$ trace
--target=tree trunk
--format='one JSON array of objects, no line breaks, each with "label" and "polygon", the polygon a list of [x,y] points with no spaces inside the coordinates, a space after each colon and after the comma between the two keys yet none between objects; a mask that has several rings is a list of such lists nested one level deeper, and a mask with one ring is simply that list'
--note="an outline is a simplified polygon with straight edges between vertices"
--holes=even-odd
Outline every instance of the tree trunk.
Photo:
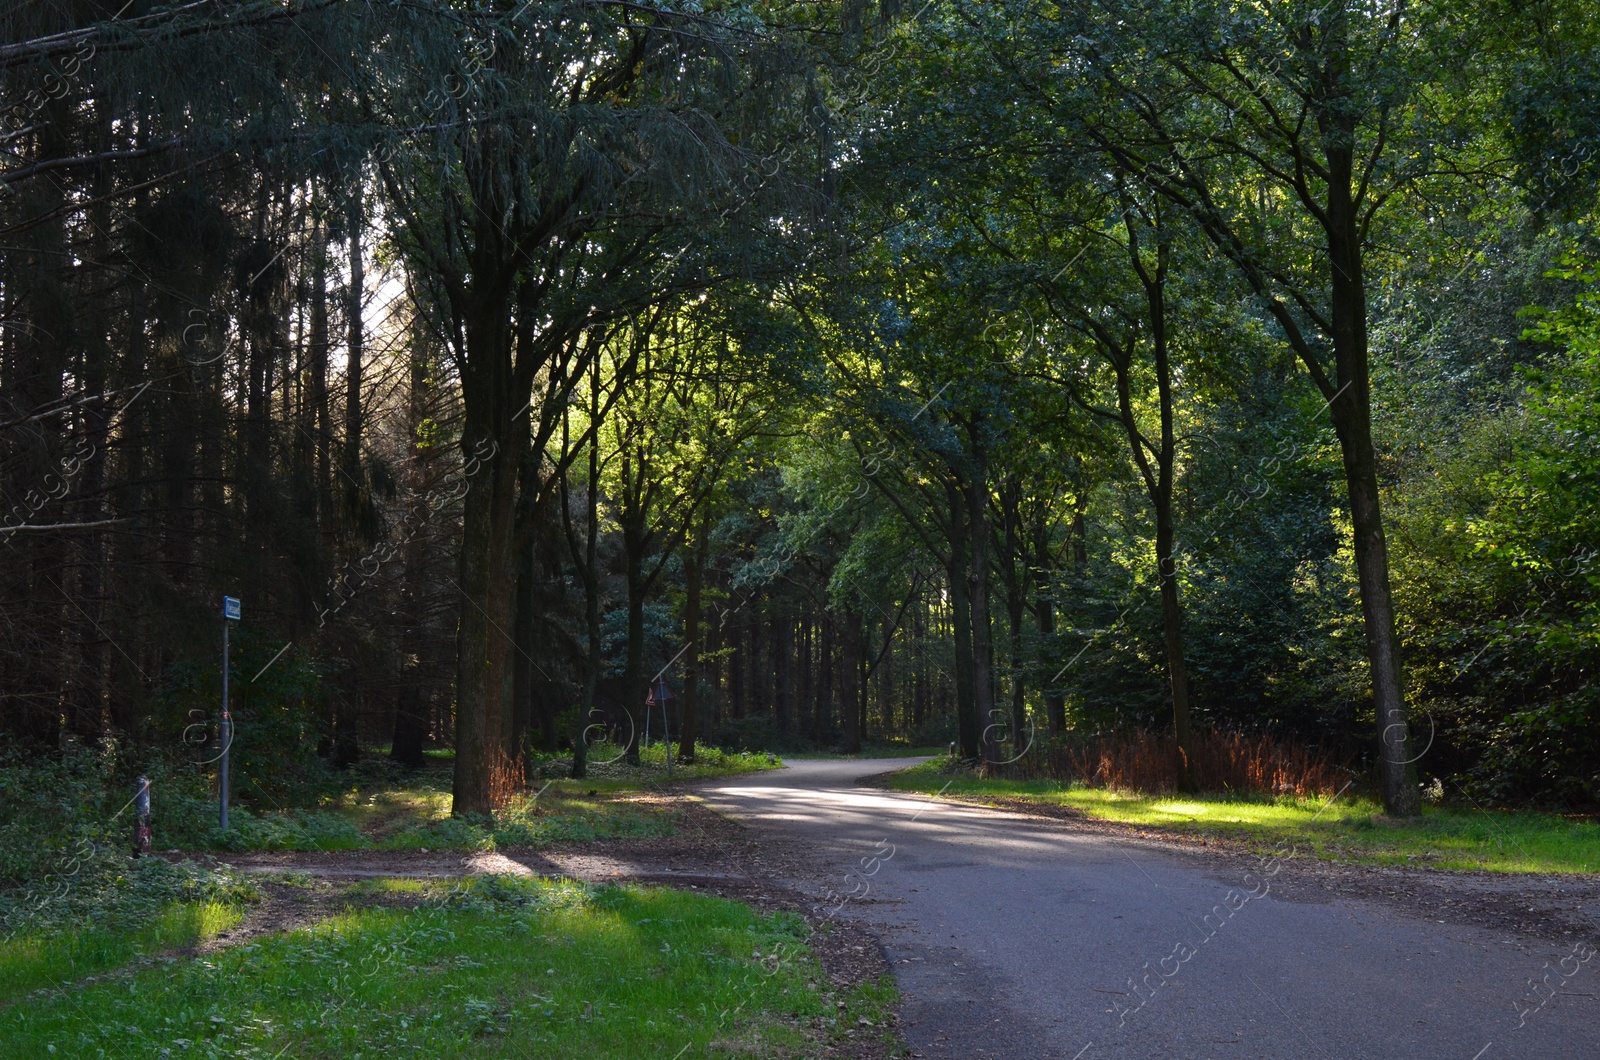
[{"label": "tree trunk", "polygon": [[683,763],[692,763],[695,758],[695,742],[698,736],[700,701],[699,693],[700,673],[703,571],[708,558],[710,519],[708,514],[703,518],[693,547],[685,553],[685,600],[684,633],[686,641],[683,669],[683,687],[680,699],[682,717],[679,726],[679,757]]},{"label": "tree trunk", "polygon": [[[642,519],[643,513],[633,509],[625,512],[623,530],[627,593],[625,666],[622,686],[623,708],[630,720],[626,751],[626,762],[637,766],[643,726],[640,722],[648,693],[644,671],[644,626],[643,613],[646,595],[644,581],[644,527],[630,524],[626,516],[634,515]],[[629,471],[629,461],[624,458],[623,474],[625,481]]]},{"label": "tree trunk", "polygon": [[835,668],[834,625],[831,614],[825,610],[821,614],[821,628],[816,695],[812,719],[814,739],[820,744],[833,725],[833,693]]},{"label": "tree trunk", "polygon": [[1181,790],[1193,792],[1198,788],[1191,729],[1179,586],[1172,558],[1173,536],[1170,493],[1158,509],[1157,541],[1156,546],[1162,604],[1164,641],[1176,739],[1180,755],[1179,772]]},{"label": "tree trunk", "polygon": [[1334,424],[1340,441],[1351,510],[1355,554],[1378,732],[1381,780],[1386,813],[1398,817],[1420,814],[1420,795],[1408,749],[1408,714],[1404,696],[1377,476],[1377,461],[1370,430],[1370,392],[1363,357],[1361,365],[1342,368],[1340,377],[1350,383],[1334,402]]},{"label": "tree trunk", "polygon": [[727,669],[727,686],[726,719],[731,720],[743,716],[743,703],[744,693],[743,670],[742,627],[736,624],[731,627],[719,627],[719,629],[726,628],[725,653]]},{"label": "tree trunk", "polygon": [[[1065,697],[1059,688],[1047,688],[1044,693],[1045,709],[1049,735],[1053,738],[1063,733],[1066,728]],[[1041,641],[1044,645],[1052,644],[1051,635],[1055,631],[1053,602],[1046,596],[1041,594],[1035,613]]]},{"label": "tree trunk", "polygon": [[1353,166],[1352,129],[1328,130],[1329,189],[1326,230],[1328,236],[1331,289],[1330,309],[1339,388],[1330,398],[1330,412],[1340,441],[1351,510],[1354,552],[1358,574],[1379,741],[1381,782],[1387,814],[1398,817],[1420,815],[1420,794],[1409,750],[1408,724],[1377,477],[1377,458],[1372,438],[1367,316],[1360,224],[1351,193]]},{"label": "tree trunk", "polygon": [[993,665],[992,624],[990,613],[987,489],[980,462],[977,472],[964,486],[968,515],[970,566],[967,576],[970,592],[974,711],[982,726],[980,738],[982,758],[986,764],[1000,762],[998,736],[1002,724],[995,706]]},{"label": "tree trunk", "polygon": [[892,620],[885,619],[885,632],[886,642],[882,657],[879,662],[879,696],[881,739],[888,739],[894,728],[893,705],[893,635],[894,631]]},{"label": "tree trunk", "polygon": [[843,680],[841,684],[843,751],[848,754],[858,754],[861,749],[862,677],[863,658],[861,629],[862,623],[861,615],[853,609],[847,609],[844,614],[841,635],[842,656],[840,669]]},{"label": "tree trunk", "polygon": [[[600,573],[598,557],[599,455],[599,433],[596,429],[591,435],[588,457],[588,473],[585,510],[585,539],[583,559],[586,646],[584,680],[574,742],[571,774],[573,778],[586,778],[588,728],[594,718],[598,680],[601,666]],[[591,424],[598,424],[600,415],[599,402],[599,357],[591,363],[589,387],[589,416]]]},{"label": "tree trunk", "polygon": [[773,705],[770,697],[769,668],[763,665],[760,611],[758,607],[750,621],[746,624],[749,698],[748,713],[758,716],[771,711]]},{"label": "tree trunk", "polygon": [[815,626],[812,613],[808,610],[804,610],[800,619],[799,634],[798,686],[795,701],[796,716],[795,731],[802,735],[809,733],[814,727],[808,716],[814,709],[813,641]]},{"label": "tree trunk", "polygon": [[1011,703],[1010,708],[1011,758],[1018,758],[1031,743],[1026,716],[1023,650],[1023,620],[1026,600],[1025,591],[1027,576],[1026,563],[1020,530],[1020,489],[1015,479],[1011,477],[1006,484],[1004,531],[1004,556],[1001,568],[1005,573]]},{"label": "tree trunk", "polygon": [[[543,616],[538,615],[535,599],[536,545],[530,533],[519,550],[514,571],[515,585],[515,621],[511,631],[516,649],[511,658],[513,688],[509,713],[509,739],[512,746],[524,752],[530,747],[536,694],[535,657],[542,654],[537,627]],[[527,479],[528,469],[524,466],[523,499],[529,496]],[[524,776],[524,784],[533,778]]]},{"label": "tree trunk", "polygon": [[509,333],[505,319],[489,319],[468,327],[469,353],[462,382],[465,416],[462,443],[469,481],[463,504],[462,546],[458,578],[462,595],[458,633],[457,706],[453,814],[490,814],[508,795],[523,770],[509,759],[507,704],[511,695],[510,634],[515,618],[515,578],[506,574],[515,570],[514,523],[517,478],[528,435],[513,429]]},{"label": "tree trunk", "polygon": [[962,757],[969,762],[979,761],[984,722],[979,713],[974,688],[972,621],[969,573],[970,541],[964,499],[956,486],[951,482],[947,487],[947,498],[951,515],[952,545],[947,576],[950,592],[954,648],[953,662],[958,724],[959,749]]},{"label": "tree trunk", "polygon": [[793,632],[792,622],[786,616],[778,615],[771,622],[771,647],[773,658],[773,703],[775,727],[780,734],[787,734],[791,727]]}]

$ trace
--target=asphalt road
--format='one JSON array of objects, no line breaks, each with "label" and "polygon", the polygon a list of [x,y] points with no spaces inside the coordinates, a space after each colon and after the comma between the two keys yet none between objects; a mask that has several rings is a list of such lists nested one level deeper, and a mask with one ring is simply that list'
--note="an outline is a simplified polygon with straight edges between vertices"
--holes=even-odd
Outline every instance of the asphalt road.
[{"label": "asphalt road", "polygon": [[816,878],[831,880],[827,909],[868,922],[877,931],[900,984],[908,1043],[925,1057],[1105,1058],[1407,1058],[1411,1060],[1600,1059],[1600,959],[1585,959],[1596,940],[1551,942],[1434,921],[1420,908],[1414,916],[1362,900],[1286,901],[1280,894],[1295,865],[1207,859],[995,811],[857,786],[855,779],[911,764],[901,760],[797,761],[784,770],[729,779],[700,789],[709,804],[800,846],[813,879],[793,881],[816,893]]}]

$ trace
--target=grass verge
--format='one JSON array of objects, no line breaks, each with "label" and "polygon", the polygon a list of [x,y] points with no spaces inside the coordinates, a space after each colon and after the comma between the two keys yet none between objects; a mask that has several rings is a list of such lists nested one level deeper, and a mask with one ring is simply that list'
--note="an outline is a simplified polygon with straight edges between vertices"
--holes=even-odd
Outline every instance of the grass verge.
[{"label": "grass verge", "polygon": [[75,989],[63,989],[0,1013],[0,1034],[8,1057],[82,1056],[311,1057],[480,1057],[815,1056],[821,1042],[865,1020],[878,1024],[894,1000],[892,985],[879,982],[836,996],[805,941],[810,929],[800,917],[785,912],[764,916],[737,902],[665,889],[490,877],[444,885],[424,884],[417,909],[356,908],[316,927]]},{"label": "grass verge", "polygon": [[1522,873],[1587,873],[1600,871],[1600,824],[1529,811],[1492,811],[1448,806],[1427,808],[1415,821],[1384,818],[1381,806],[1368,798],[1347,794],[1333,799],[1216,794],[1151,796],[1049,782],[978,778],[970,770],[941,759],[899,771],[887,780],[892,789],[990,801],[1030,803],[1068,808],[1092,819],[1131,825],[1162,834],[1240,842],[1255,850],[1268,850],[1285,843],[1318,858],[1358,863]]}]

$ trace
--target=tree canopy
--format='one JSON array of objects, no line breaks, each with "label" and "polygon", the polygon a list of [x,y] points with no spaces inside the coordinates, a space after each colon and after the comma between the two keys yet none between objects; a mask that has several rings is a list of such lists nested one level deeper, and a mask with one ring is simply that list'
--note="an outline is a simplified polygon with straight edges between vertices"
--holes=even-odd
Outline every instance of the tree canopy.
[{"label": "tree canopy", "polygon": [[1597,22],[1579,0],[1236,3],[1232,0],[931,0],[926,4],[442,0],[372,3],[18,4],[0,18],[0,485],[0,736],[26,746],[103,742],[135,763],[215,736],[217,596],[244,598],[233,659],[242,797],[281,797],[305,774],[379,752],[415,764],[430,747],[454,750],[456,813],[490,813],[559,753],[577,774],[601,739],[633,757],[665,718],[685,757],[701,742],[756,748],[936,744],[999,771],[1052,744],[1170,731],[1175,784],[1196,787],[1203,734],[1238,731],[1306,745],[1371,782],[1393,815],[1415,814],[1426,781],[1481,800],[1587,806],[1600,799],[1600,405]]}]

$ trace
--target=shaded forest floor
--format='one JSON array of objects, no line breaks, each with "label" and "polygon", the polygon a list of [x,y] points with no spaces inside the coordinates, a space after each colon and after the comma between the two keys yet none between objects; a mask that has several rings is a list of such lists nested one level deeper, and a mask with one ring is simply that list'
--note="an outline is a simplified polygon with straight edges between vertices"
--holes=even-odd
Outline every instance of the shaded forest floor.
[{"label": "shaded forest floor", "polygon": [[159,799],[155,824],[157,849],[332,852],[344,850],[431,851],[490,851],[508,847],[542,849],[554,844],[624,838],[657,838],[672,835],[680,817],[671,793],[684,783],[782,767],[782,760],[766,754],[729,753],[704,747],[689,766],[675,760],[669,776],[664,749],[658,744],[643,748],[638,765],[626,764],[620,748],[597,746],[586,778],[571,778],[569,756],[542,756],[533,761],[534,784],[493,815],[451,817],[452,762],[432,755],[424,767],[406,770],[376,757],[336,777],[335,785],[298,805],[286,805],[258,786],[246,785],[226,833],[214,830],[215,805],[196,808],[192,799],[184,808],[191,819],[198,811],[208,814],[203,829],[188,820],[171,842],[165,841]]}]

